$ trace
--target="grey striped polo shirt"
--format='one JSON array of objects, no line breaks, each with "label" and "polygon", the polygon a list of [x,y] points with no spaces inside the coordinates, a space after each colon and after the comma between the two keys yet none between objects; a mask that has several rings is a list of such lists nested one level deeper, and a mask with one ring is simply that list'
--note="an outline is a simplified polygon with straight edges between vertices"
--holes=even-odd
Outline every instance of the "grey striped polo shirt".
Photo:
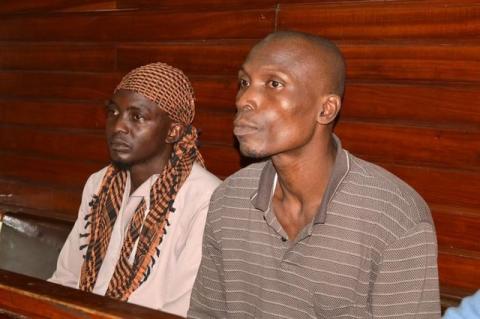
[{"label": "grey striped polo shirt", "polygon": [[428,206],[414,190],[402,181],[382,168],[355,157],[342,148],[340,142],[336,139],[338,151],[332,175],[315,219],[300,232],[296,239],[289,241],[270,206],[276,171],[270,161],[250,165],[226,179],[212,196],[204,237],[202,261],[193,290],[188,317],[195,318],[440,318],[437,265],[437,249],[435,232]]}]

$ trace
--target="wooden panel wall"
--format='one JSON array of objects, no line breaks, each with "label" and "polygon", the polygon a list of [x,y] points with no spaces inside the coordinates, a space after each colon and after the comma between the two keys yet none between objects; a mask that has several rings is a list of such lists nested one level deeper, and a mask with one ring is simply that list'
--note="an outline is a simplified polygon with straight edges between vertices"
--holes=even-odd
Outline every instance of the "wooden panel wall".
[{"label": "wooden panel wall", "polygon": [[465,294],[480,287],[480,95],[480,1],[468,0],[315,1],[239,0],[162,0],[74,1],[42,0],[43,6],[36,6],[25,0],[21,6],[11,1],[0,7],[0,177],[0,209],[24,211],[71,220],[75,218],[83,183],[89,174],[105,165],[108,160],[103,134],[103,103],[123,74],[134,67],[158,60],[167,62],[184,70],[191,78],[196,89],[198,114],[195,123],[201,131],[202,150],[210,170],[223,177],[240,168],[244,162],[235,148],[232,127],[237,70],[249,48],[262,37],[274,30],[291,29],[315,33],[334,40],[345,55],[348,67],[347,89],[341,119],[336,130],[346,147],[359,156],[384,166],[408,182],[422,194],[431,207],[438,232],[440,276],[444,294]]}]

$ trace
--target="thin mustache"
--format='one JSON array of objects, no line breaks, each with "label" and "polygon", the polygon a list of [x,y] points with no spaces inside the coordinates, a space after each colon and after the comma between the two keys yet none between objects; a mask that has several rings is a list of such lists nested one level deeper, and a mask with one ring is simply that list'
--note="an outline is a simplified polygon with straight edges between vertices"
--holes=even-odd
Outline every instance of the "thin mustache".
[{"label": "thin mustache", "polygon": [[117,135],[115,135],[110,138],[109,139],[108,143],[111,145],[117,145],[130,146],[130,144],[128,140]]}]

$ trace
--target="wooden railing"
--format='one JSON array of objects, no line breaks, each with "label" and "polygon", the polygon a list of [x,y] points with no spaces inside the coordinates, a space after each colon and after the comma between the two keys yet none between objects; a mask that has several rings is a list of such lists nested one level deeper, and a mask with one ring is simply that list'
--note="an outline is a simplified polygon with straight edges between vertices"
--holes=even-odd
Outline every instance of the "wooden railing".
[{"label": "wooden railing", "polygon": [[0,318],[14,318],[18,319],[22,318],[43,319],[83,319],[87,318],[104,319],[118,319],[122,318],[135,319],[174,319],[180,317],[147,308],[92,294],[47,282],[42,280],[10,272],[4,270],[0,270]]}]

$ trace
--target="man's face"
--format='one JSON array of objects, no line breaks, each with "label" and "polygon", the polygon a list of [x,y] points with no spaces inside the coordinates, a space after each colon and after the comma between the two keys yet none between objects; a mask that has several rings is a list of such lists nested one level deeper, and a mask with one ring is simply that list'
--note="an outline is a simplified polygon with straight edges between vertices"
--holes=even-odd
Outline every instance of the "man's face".
[{"label": "man's face", "polygon": [[236,99],[237,113],[234,123],[234,132],[240,144],[240,149],[243,154],[250,157],[258,158],[299,151],[310,141],[316,128],[316,117],[320,100],[324,90],[324,86],[318,64],[309,52],[309,46],[301,41],[289,42],[282,40],[275,40],[256,47],[250,54],[239,72],[239,87]]},{"label": "man's face", "polygon": [[166,139],[172,122],[166,113],[159,108],[155,103],[136,92],[125,90],[118,90],[107,103],[106,137],[111,158],[114,163],[123,167],[131,167],[139,164],[148,163],[160,157],[169,149],[166,145]]}]

